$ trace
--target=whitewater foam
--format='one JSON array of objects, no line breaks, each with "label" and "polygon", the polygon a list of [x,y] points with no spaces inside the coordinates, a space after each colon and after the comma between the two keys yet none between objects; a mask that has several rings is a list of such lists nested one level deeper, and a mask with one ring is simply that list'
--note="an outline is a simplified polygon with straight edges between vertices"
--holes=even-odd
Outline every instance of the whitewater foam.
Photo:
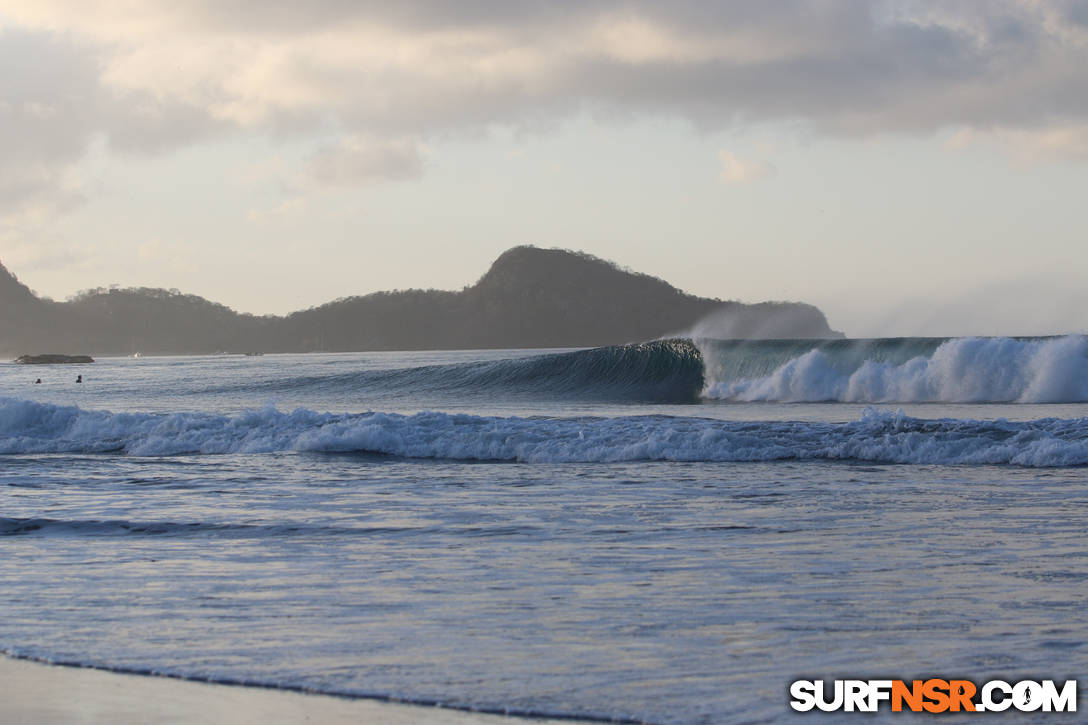
[{"label": "whitewater foam", "polygon": [[407,415],[389,413],[335,414],[302,409],[284,413],[270,407],[234,416],[199,413],[151,414],[92,411],[7,398],[0,400],[0,454],[71,453],[116,453],[135,456],[192,455],[288,451],[372,453],[404,458],[545,463],[648,461],[725,462],[791,460],[858,460],[892,463],[977,464],[1040,466],[1088,465],[1088,418],[1025,421],[925,420],[893,412],[869,410],[860,420],[847,423],[781,421],[755,422],[649,415],[606,418],[536,418],[483,416],[429,412]]},{"label": "whitewater foam", "polygon": [[[745,401],[817,402],[829,401],[864,403],[949,402],[976,403],[992,402],[1057,403],[1088,401],[1088,339],[1084,335],[1043,339],[987,338],[954,338],[942,342],[928,354],[919,354],[903,362],[876,359],[855,353],[850,358],[837,353],[840,347],[814,347],[782,364],[767,375],[724,379],[709,374],[704,396],[711,399]],[[716,352],[712,349],[703,353],[712,359]]]}]

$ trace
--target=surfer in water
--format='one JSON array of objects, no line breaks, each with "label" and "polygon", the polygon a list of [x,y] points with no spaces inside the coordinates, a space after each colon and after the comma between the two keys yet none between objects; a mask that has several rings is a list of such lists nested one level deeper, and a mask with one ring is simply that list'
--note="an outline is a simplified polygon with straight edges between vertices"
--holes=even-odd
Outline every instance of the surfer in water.
[{"label": "surfer in water", "polygon": [[79,376],[78,374],[75,382],[78,383],[82,383],[82,375],[80,374]]},{"label": "surfer in water", "polygon": [[39,379],[36,379],[35,384],[41,384],[42,382],[41,378],[37,378]]}]

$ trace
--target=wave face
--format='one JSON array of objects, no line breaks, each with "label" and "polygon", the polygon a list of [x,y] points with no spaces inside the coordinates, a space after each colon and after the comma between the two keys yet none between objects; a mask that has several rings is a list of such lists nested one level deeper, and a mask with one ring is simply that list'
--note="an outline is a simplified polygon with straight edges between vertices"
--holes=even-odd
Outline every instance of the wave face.
[{"label": "wave face", "polygon": [[986,403],[990,402],[1059,403],[1088,401],[1088,339],[1084,335],[1055,338],[913,338],[866,340],[735,342],[703,341],[699,344],[707,365],[705,398],[740,401],[818,402],[825,401],[872,403],[913,402]]},{"label": "wave face", "polygon": [[702,400],[745,401],[885,403],[1063,403],[1088,402],[1088,336],[1043,338],[897,338],[861,340],[743,340],[674,339],[506,359],[246,380],[203,392],[276,397],[281,394],[316,396],[320,399],[360,396],[379,405],[403,400],[424,401],[427,407],[478,399],[642,403],[696,403]]},{"label": "wave face", "polygon": [[1044,419],[1027,422],[917,419],[896,413],[870,411],[858,421],[847,423],[803,422],[742,422],[666,416],[634,416],[610,418],[531,418],[475,416],[427,412],[408,416],[388,413],[330,414],[301,409],[287,413],[268,408],[232,417],[203,413],[156,414],[91,411],[14,399],[0,399],[0,454],[61,453],[115,453],[144,456],[292,451],[372,453],[401,458],[549,463],[649,461],[728,462],[792,460],[853,460],[892,463],[1076,466],[1088,464],[1088,419]]},{"label": "wave face", "polygon": [[613,401],[697,403],[705,386],[701,353],[691,340],[660,340],[650,342],[606,347],[501,360],[364,371],[322,376],[299,377],[265,382],[246,383],[243,388],[231,387],[223,391],[247,390],[272,393],[282,391],[365,391],[373,395],[476,396],[483,394],[493,398],[519,397]]}]

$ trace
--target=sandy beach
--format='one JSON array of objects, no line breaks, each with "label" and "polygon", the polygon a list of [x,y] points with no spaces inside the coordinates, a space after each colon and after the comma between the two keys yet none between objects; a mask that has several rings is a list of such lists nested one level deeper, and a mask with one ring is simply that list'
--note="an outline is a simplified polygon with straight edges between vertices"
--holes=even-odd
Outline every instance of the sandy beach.
[{"label": "sandy beach", "polygon": [[[100,670],[50,665],[0,656],[0,680],[3,684],[3,694],[0,698],[0,723],[7,725],[64,725],[79,724],[140,725],[144,723],[223,723],[263,725],[298,723],[346,724],[379,723],[390,725],[495,725],[525,723],[525,719],[363,699],[351,699],[251,687],[210,684],[169,678],[114,673]],[[535,719],[530,722],[555,723],[560,721]]]}]

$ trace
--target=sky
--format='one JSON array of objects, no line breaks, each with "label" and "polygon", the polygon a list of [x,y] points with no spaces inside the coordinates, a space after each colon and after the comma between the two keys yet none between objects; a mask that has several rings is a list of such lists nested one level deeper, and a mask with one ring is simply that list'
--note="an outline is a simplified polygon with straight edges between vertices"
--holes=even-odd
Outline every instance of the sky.
[{"label": "sky", "polygon": [[1088,333],[1088,0],[783,0],[772,2],[553,0],[315,0],[159,1],[0,0],[0,262],[40,294],[60,300],[86,288],[116,285],[178,288],[247,312],[280,314],[347,296],[402,287],[457,289],[473,283],[503,250],[521,243],[581,250],[660,277],[693,294],[740,301],[797,300],[818,305],[834,327],[852,336]]}]

